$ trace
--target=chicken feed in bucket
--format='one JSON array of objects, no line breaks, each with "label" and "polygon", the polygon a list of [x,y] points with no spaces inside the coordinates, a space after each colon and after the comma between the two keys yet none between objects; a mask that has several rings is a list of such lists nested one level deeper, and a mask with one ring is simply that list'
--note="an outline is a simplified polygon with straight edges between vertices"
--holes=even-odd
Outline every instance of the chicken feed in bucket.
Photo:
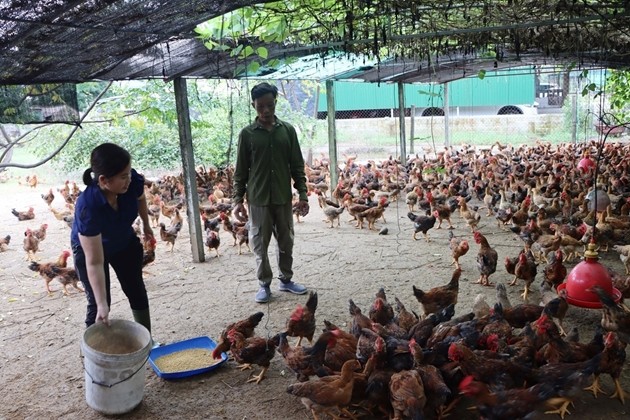
[{"label": "chicken feed in bucket", "polygon": [[130,411],[140,404],[143,398],[146,371],[144,367],[149,355],[152,341],[149,331],[142,325],[132,321],[124,320],[110,320],[110,327],[102,323],[94,324],[85,330],[81,346],[84,366],[86,386],[86,400],[88,405],[96,411],[109,415],[122,414]]}]

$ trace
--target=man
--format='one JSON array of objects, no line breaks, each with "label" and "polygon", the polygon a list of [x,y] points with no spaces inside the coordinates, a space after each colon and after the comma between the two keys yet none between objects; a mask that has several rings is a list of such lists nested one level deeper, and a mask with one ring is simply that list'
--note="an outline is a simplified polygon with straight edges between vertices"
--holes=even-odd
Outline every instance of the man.
[{"label": "man", "polygon": [[257,303],[267,303],[271,296],[270,286],[273,276],[268,256],[268,247],[272,233],[278,244],[277,255],[280,281],[279,290],[299,294],[307,293],[306,287],[292,281],[294,233],[293,224],[291,179],[300,196],[298,205],[305,215],[309,208],[303,158],[295,130],[293,126],[275,116],[278,91],[276,87],[267,83],[260,83],[251,89],[252,104],[258,116],[253,123],[242,130],[239,137],[236,166],[234,176],[234,194],[235,212],[243,211],[243,201],[246,194],[249,207],[249,239],[256,257],[257,277],[260,287],[254,299]]}]

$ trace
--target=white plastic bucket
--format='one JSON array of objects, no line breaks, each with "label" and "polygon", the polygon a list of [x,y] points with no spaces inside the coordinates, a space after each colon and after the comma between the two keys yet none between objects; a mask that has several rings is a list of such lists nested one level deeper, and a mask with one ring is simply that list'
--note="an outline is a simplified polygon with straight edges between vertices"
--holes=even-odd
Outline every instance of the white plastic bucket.
[{"label": "white plastic bucket", "polygon": [[138,323],[126,320],[110,320],[110,326],[100,323],[94,324],[85,330],[81,346],[84,366],[86,387],[86,400],[88,405],[95,410],[104,414],[112,415],[126,413],[132,410],[141,403],[144,394],[145,374],[145,364],[148,358],[151,347],[151,335],[145,327]]}]

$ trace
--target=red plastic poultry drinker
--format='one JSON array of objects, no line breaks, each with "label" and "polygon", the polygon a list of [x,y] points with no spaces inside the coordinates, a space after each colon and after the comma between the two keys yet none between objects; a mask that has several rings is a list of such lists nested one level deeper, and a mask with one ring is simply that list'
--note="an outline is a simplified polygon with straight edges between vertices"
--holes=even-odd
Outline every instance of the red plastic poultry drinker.
[{"label": "red plastic poultry drinker", "polygon": [[597,295],[588,290],[595,286],[599,286],[610,295],[612,296],[615,302],[619,302],[622,296],[620,291],[613,287],[611,278],[606,267],[598,262],[598,256],[595,243],[589,243],[584,254],[585,259],[574,267],[568,275],[565,282],[558,286],[558,292],[564,289],[566,290],[568,303],[575,306],[592,309],[599,309],[603,306]]}]

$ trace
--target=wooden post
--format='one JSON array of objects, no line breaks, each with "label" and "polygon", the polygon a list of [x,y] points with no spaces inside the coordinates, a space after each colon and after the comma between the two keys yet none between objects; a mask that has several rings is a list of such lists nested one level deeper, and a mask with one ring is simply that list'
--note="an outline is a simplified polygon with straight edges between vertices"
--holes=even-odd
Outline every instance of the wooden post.
[{"label": "wooden post", "polygon": [[326,83],[327,111],[328,132],[329,152],[329,168],[331,185],[329,186],[331,193],[336,188],[338,181],[338,168],[337,145],[335,115],[336,113],[334,99],[334,93],[333,80],[327,80]]},{"label": "wooden post", "polygon": [[399,116],[400,140],[400,159],[403,164],[405,164],[407,160],[406,145],[406,139],[405,116],[404,86],[404,82],[398,82]]},{"label": "wooden post", "polygon": [[199,202],[197,193],[196,174],[193,150],[189,111],[187,95],[187,87],[185,79],[179,77],[174,80],[174,87],[179,130],[180,150],[182,159],[183,177],[186,199],[186,209],[188,221],[191,245],[194,262],[205,262],[204,247],[204,241],[199,210]]}]

